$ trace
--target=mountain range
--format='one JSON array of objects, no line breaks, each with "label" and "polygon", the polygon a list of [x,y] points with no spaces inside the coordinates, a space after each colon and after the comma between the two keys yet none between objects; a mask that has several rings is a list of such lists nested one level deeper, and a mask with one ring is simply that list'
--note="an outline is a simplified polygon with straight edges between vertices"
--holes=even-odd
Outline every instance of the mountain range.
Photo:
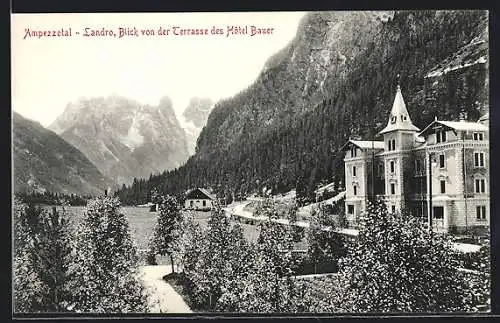
[{"label": "mountain range", "polygon": [[83,98],[68,104],[63,113],[48,127],[86,155],[93,164],[105,175],[119,184],[132,182],[134,178],[147,177],[152,174],[177,167],[186,161],[188,154],[185,133],[175,115],[172,105],[172,101],[167,97],[163,97],[158,104],[154,106],[142,104],[118,95],[113,95],[108,97],[90,98]]}]

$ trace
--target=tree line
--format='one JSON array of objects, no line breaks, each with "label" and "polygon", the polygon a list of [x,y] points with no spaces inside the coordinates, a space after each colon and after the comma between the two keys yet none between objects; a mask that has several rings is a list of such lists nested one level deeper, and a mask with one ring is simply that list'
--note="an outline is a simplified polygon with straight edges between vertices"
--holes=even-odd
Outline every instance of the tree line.
[{"label": "tree line", "polygon": [[19,192],[15,194],[17,198],[21,201],[25,203],[29,203],[37,205],[56,205],[60,206],[66,204],[70,206],[85,206],[92,196],[88,195],[83,195],[71,193],[71,194],[60,193],[47,191],[42,192]]}]

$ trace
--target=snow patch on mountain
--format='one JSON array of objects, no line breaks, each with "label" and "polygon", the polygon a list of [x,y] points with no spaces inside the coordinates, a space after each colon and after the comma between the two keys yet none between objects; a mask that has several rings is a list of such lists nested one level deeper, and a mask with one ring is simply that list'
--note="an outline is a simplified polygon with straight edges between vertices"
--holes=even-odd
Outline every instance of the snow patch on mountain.
[{"label": "snow patch on mountain", "polygon": [[190,100],[188,105],[180,117],[179,120],[181,127],[185,130],[186,138],[187,148],[190,155],[194,154],[198,137],[206,123],[209,115],[214,106],[210,98],[199,98],[195,97]]},{"label": "snow patch on mountain", "polygon": [[453,71],[469,67],[478,64],[484,64],[488,61],[487,60],[485,56],[481,56],[480,58],[472,62],[464,63],[452,66],[448,66],[442,69],[430,72],[424,77],[429,78],[440,76],[450,72]]},{"label": "snow patch on mountain", "polygon": [[451,56],[441,62],[428,73],[426,74],[425,78],[432,78],[444,75],[450,72],[470,67],[479,64],[486,64],[488,55],[488,44],[485,38],[487,33],[486,32],[479,36],[475,37],[467,44]]},{"label": "snow patch on mountain", "polygon": [[130,127],[126,136],[121,138],[121,142],[123,143],[133,151],[136,148],[140,146],[144,143],[144,136],[141,135],[140,130],[140,121],[141,116],[139,114],[141,113],[136,113],[136,114],[133,119]]}]

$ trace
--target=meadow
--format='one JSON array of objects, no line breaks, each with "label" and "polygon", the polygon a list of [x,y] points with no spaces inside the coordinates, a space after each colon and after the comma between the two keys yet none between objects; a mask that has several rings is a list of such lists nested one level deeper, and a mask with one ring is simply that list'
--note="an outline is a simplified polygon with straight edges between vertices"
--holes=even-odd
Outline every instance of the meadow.
[{"label": "meadow", "polygon": [[[148,242],[153,232],[157,219],[157,212],[150,212],[149,208],[131,207],[122,207],[121,210],[126,217],[129,223],[130,232],[137,245],[138,250],[146,250],[148,247]],[[245,238],[249,241],[256,241],[259,234],[259,227],[255,225],[240,223],[244,231]],[[210,212],[190,211],[182,211],[185,212],[191,212],[195,221],[199,223],[202,228],[207,228],[210,216]],[[72,206],[67,209],[73,223],[77,224],[82,217],[85,211],[85,207],[79,206]]]},{"label": "meadow", "polygon": [[[148,247],[148,242],[153,232],[157,219],[157,212],[150,212],[149,208],[133,207],[121,207],[121,211],[126,217],[129,223],[130,232],[137,246],[138,251],[144,252]],[[256,242],[259,235],[260,229],[257,222],[256,224],[239,223],[243,230],[243,234],[248,241]],[[199,223],[202,228],[207,228],[210,216],[210,212],[192,211],[182,211],[185,212],[191,212],[194,219]],[[70,217],[70,218],[75,225],[82,217],[85,211],[85,207],[81,206],[72,206],[67,209]],[[305,241],[302,241],[296,244],[296,249],[305,249]],[[232,223],[237,223],[233,219]]]}]

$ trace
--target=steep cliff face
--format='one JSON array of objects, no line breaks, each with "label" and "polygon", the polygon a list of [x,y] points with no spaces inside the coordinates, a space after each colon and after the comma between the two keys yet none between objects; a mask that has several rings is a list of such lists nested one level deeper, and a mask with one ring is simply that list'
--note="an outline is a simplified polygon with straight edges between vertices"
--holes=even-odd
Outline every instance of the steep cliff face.
[{"label": "steep cliff face", "polygon": [[342,77],[346,69],[373,38],[380,28],[394,13],[388,12],[373,13],[365,12],[314,12],[305,16],[299,25],[296,37],[283,49],[268,60],[256,82],[240,93],[229,99],[218,102],[208,120],[207,126],[200,135],[199,146],[201,153],[211,151],[213,147],[226,147],[233,142],[237,142],[242,134],[255,131],[260,128],[270,126],[286,115],[298,114],[314,107],[314,103],[324,95],[326,77]]},{"label": "steep cliff face", "polygon": [[49,127],[63,138],[83,152],[99,169],[102,173],[113,179],[118,183],[131,183],[134,177],[146,177],[151,174],[174,168],[186,161],[188,155],[185,138],[185,134],[176,117],[170,99],[166,97],[160,100],[157,106],[142,105],[132,100],[118,96],[111,96],[106,98],[82,99],[69,104],[63,114]]},{"label": "steep cliff face", "polygon": [[211,99],[207,98],[203,98],[193,97],[184,111],[181,118],[181,124],[186,134],[186,142],[188,151],[190,155],[194,154],[198,137],[201,131],[206,124],[209,114],[213,108],[213,103]]},{"label": "steep cliff face", "polygon": [[27,193],[34,192],[42,193],[46,191],[59,193],[74,194],[102,194],[106,188],[114,188],[114,183],[100,173],[98,169],[77,149],[53,132],[45,128],[38,123],[25,118],[15,112],[13,112],[13,147],[14,191]]},{"label": "steep cliff face", "polygon": [[211,185],[224,194],[244,194],[267,187],[279,192],[294,188],[311,190],[320,180],[343,181],[343,154],[340,148],[351,137],[370,140],[387,122],[398,79],[413,123],[421,129],[435,118],[455,120],[461,112],[466,112],[470,120],[475,120],[488,111],[488,15],[486,11],[397,11],[393,12],[315,12],[306,15],[299,26],[295,39],[269,60],[255,83],[233,97],[217,103],[199,137],[197,153],[180,169],[151,179],[167,192],[177,192],[190,187]]}]

